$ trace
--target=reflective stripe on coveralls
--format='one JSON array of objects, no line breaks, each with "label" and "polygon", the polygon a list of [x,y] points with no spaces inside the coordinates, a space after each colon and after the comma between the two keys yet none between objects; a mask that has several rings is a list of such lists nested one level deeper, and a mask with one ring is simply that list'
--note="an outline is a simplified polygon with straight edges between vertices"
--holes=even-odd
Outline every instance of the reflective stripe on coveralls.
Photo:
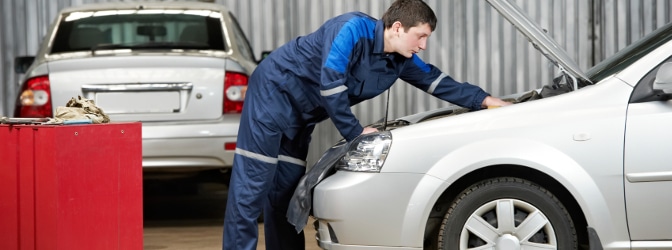
[{"label": "reflective stripe on coveralls", "polygon": [[328,96],[340,93],[348,90],[349,89],[345,86],[340,86],[327,90],[321,90],[320,92],[321,96]]},{"label": "reflective stripe on coveralls", "polygon": [[300,159],[299,159],[284,155],[278,155],[278,159],[274,158],[268,157],[248,151],[238,148],[236,148],[235,151],[236,154],[239,154],[247,157],[252,158],[269,163],[276,164],[280,161],[284,161],[290,163],[306,167],[306,162]]},{"label": "reflective stripe on coveralls", "polygon": [[444,73],[440,73],[442,74],[434,80],[431,84],[427,91],[428,94],[433,94],[434,91],[438,85],[441,81],[443,79],[449,76]]}]

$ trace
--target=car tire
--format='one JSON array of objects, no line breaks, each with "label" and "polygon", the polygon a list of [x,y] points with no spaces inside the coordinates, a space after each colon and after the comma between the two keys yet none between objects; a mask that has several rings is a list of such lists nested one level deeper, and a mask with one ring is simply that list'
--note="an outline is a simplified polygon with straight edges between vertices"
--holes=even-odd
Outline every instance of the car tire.
[{"label": "car tire", "polygon": [[577,233],[572,220],[565,207],[551,192],[540,186],[524,179],[508,177],[500,177],[482,181],[473,185],[462,192],[451,205],[445,215],[439,231],[438,244],[439,249],[469,249],[479,247],[479,249],[521,249],[521,246],[542,246],[551,249],[578,249]]}]

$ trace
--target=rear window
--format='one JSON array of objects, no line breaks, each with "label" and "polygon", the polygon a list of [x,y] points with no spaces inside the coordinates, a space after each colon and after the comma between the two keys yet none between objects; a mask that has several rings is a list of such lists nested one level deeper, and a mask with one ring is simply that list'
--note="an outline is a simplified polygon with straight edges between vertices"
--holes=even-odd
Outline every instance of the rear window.
[{"label": "rear window", "polygon": [[114,11],[75,12],[68,14],[59,25],[50,53],[57,53],[109,49],[187,49],[210,50],[227,50],[221,24],[221,13],[209,11],[157,10],[112,10]]}]

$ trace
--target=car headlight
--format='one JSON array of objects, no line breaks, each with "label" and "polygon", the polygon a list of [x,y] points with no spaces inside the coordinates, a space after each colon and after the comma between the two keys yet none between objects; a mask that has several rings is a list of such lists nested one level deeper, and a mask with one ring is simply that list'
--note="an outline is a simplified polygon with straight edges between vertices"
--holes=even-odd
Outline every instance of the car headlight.
[{"label": "car headlight", "polygon": [[390,131],[384,131],[382,132],[374,133],[362,135],[356,138],[350,145],[350,147],[347,152],[337,164],[336,169],[341,170],[360,172],[380,172],[381,169],[388,154],[392,141],[392,137]]}]

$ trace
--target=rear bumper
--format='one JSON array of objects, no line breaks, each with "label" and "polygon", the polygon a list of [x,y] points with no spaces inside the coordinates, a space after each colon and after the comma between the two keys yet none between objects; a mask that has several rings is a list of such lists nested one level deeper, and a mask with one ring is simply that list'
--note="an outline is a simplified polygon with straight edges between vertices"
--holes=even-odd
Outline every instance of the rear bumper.
[{"label": "rear bumper", "polygon": [[169,139],[143,140],[143,168],[150,168],[172,167],[221,168],[232,166],[234,152],[230,151],[224,150],[224,144],[228,142],[236,142],[236,137],[219,137],[216,138]]},{"label": "rear bumper", "polygon": [[233,162],[234,150],[225,150],[225,143],[235,143],[237,138],[238,124],[238,118],[232,120],[227,118],[227,120],[213,123],[191,123],[171,124],[143,123],[143,140],[142,145],[143,153],[143,166],[145,169],[150,168],[192,168],[195,170],[206,168],[227,168],[231,167]]}]

